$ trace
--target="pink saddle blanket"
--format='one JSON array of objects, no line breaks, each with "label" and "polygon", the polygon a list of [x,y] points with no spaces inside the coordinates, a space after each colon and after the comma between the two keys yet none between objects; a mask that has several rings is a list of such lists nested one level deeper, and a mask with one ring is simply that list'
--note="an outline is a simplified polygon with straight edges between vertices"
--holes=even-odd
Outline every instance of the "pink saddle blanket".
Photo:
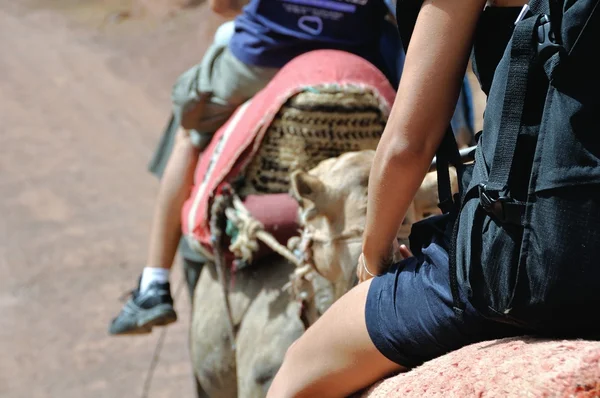
[{"label": "pink saddle blanket", "polygon": [[[182,210],[182,220],[183,232],[192,247],[212,259],[213,254],[211,244],[210,213],[213,199],[222,193],[223,189],[242,173],[259,148],[265,132],[279,110],[292,96],[309,88],[332,84],[340,86],[349,85],[369,88],[391,108],[396,93],[382,72],[366,60],[352,54],[336,50],[316,50],[297,57],[283,67],[267,86],[254,97],[239,107],[229,120],[216,133],[211,142],[200,159],[195,172],[195,185]],[[259,209],[279,208],[277,224],[286,225],[288,231],[296,219],[296,210],[293,199],[287,195],[278,194],[270,198],[253,197],[249,211],[269,229],[269,224],[273,219],[269,212],[255,213]],[[285,233],[278,237],[284,244],[289,234]]]}]

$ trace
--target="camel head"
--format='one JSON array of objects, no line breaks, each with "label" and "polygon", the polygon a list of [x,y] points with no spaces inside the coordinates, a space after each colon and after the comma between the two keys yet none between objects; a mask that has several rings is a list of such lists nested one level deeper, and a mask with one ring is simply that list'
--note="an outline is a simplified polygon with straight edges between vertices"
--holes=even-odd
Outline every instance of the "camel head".
[{"label": "camel head", "polygon": [[335,285],[341,285],[342,290],[352,283],[355,267],[362,248],[362,235],[366,218],[367,186],[370,169],[375,151],[367,150],[346,153],[338,157],[325,160],[308,172],[298,171],[291,175],[291,194],[298,200],[300,223],[304,229],[303,234],[310,237],[311,260],[320,274]]},{"label": "camel head", "polygon": [[[308,236],[309,243],[310,259],[319,274],[333,285],[333,300],[337,299],[355,283],[355,268],[362,249],[362,236],[366,220],[367,198],[367,188],[370,170],[373,162],[375,151],[371,150],[346,153],[338,157],[325,160],[308,172],[296,171],[291,175],[291,194],[299,203],[299,215],[304,237]],[[428,174],[409,209],[403,223],[398,232],[399,243],[408,244],[408,238],[412,224],[427,216],[439,214],[436,173]],[[455,173],[451,174],[454,185],[456,185]]]}]

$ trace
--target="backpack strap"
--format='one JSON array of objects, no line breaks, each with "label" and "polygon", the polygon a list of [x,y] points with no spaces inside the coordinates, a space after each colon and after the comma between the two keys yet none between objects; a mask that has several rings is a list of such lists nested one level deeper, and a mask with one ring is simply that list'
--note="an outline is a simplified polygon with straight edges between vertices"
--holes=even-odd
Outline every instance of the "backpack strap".
[{"label": "backpack strap", "polygon": [[458,211],[460,204],[460,199],[463,195],[463,184],[458,184],[459,191],[458,196],[453,197],[451,181],[449,171],[451,165],[455,167],[458,180],[461,182],[464,170],[464,166],[451,125],[449,126],[436,153],[436,168],[438,183],[438,196],[439,202],[438,206],[443,213],[448,213],[454,210]]},{"label": "backpack strap", "polygon": [[495,215],[500,221],[518,224],[522,223],[522,214],[524,210],[524,204],[515,202],[509,195],[508,188],[508,182],[513,162],[525,104],[525,95],[527,88],[529,73],[538,53],[533,39],[541,19],[537,14],[517,23],[512,38],[511,54],[499,130],[503,133],[499,135],[496,145],[489,175],[488,181],[480,184],[479,189],[479,199],[483,209]]},{"label": "backpack strap", "polygon": [[[556,7],[560,7],[557,2],[557,0],[533,0],[529,2],[529,9],[532,15],[538,15],[545,14],[549,15],[552,9],[556,9]],[[556,11],[557,13],[560,9]]]}]

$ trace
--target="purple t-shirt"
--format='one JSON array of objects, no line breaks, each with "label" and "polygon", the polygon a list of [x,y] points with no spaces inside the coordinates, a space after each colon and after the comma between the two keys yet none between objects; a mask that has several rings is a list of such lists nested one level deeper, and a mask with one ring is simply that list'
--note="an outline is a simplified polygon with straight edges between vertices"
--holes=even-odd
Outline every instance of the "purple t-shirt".
[{"label": "purple t-shirt", "polygon": [[268,67],[281,67],[293,58],[307,51],[326,48],[343,50],[357,54],[376,64],[378,57],[378,42],[384,17],[387,11],[384,0],[251,0],[235,21],[235,32],[230,42],[229,47],[233,54],[245,64]]}]

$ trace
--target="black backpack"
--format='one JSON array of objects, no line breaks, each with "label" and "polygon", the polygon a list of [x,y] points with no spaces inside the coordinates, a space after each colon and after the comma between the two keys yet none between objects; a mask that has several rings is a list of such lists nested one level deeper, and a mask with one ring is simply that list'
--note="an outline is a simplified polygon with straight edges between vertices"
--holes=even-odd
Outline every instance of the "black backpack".
[{"label": "black backpack", "polygon": [[[459,285],[467,292],[469,302],[483,315],[495,320],[515,324],[538,333],[557,335],[599,336],[600,323],[595,320],[595,310],[600,309],[600,68],[594,62],[600,38],[599,0],[533,0],[523,12],[494,74],[484,118],[484,127],[474,154],[475,163],[465,166],[461,164],[455,141],[448,131],[436,155],[441,208],[445,215],[441,217],[452,232],[447,234],[450,262],[450,275],[455,311],[460,314],[465,307],[459,295]],[[398,4],[399,28],[404,44],[408,44],[420,5],[402,0]],[[451,197],[447,168],[449,164],[456,166],[461,184],[460,196]],[[421,244],[423,236],[413,239]],[[415,236],[422,233],[417,225]]]}]

